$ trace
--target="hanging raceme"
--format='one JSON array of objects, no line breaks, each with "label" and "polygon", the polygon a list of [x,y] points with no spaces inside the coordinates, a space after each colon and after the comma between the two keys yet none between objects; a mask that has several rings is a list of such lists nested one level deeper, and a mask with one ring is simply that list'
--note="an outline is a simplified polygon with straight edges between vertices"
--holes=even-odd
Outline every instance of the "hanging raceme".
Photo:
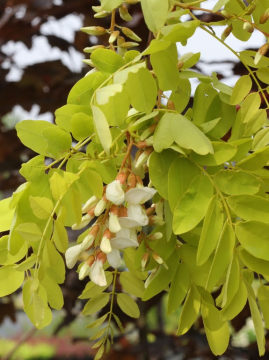
[{"label": "hanging raceme", "polygon": [[[65,281],[65,266],[76,269],[79,280],[87,278],[88,282],[78,299],[87,301],[82,312],[86,316],[95,316],[90,325],[97,332],[92,336],[97,360],[109,351],[115,336],[124,328],[115,310],[117,306],[130,317],[138,318],[141,313],[135,299],[147,300],[162,292],[168,293],[168,309],[170,313],[181,307],[177,333],[184,335],[201,315],[210,348],[216,356],[224,353],[229,343],[231,327],[228,322],[238,315],[248,300],[256,332],[259,354],[265,353],[263,319],[267,328],[269,320],[267,311],[269,271],[269,226],[268,211],[269,174],[269,144],[267,112],[269,105],[267,95],[269,60],[266,54],[269,47],[269,1],[218,0],[212,10],[207,8],[207,1],[147,0],[100,0],[100,6],[93,6],[96,18],[111,17],[110,27],[86,26],[80,30],[90,35],[108,37],[107,45],[97,45],[83,50],[90,56],[85,61],[92,69],[72,87],[65,105],[55,111],[55,126],[44,121],[21,121],[16,128],[22,143],[37,153],[20,171],[26,182],[15,191],[11,198],[0,201],[1,224],[0,230],[9,232],[0,238],[0,296],[9,295],[22,286],[25,312],[38,329],[51,323],[53,309],[59,309],[64,305],[60,285]],[[234,53],[247,70],[232,88],[220,82],[215,74],[209,76],[190,69],[199,61],[200,53],[178,54],[176,43],[186,44],[199,28]],[[132,5],[139,3],[150,35],[145,49],[139,45],[142,39],[128,27],[132,12]],[[265,36],[265,43],[257,52],[232,49],[224,40],[231,35],[245,42],[257,31]],[[198,19],[197,11],[214,14],[219,20],[209,24]],[[78,234],[76,243],[69,244],[67,228]],[[199,82],[190,105],[192,77]],[[218,37],[212,28],[225,25],[223,36]],[[128,23],[123,26],[117,23],[119,17]]]}]

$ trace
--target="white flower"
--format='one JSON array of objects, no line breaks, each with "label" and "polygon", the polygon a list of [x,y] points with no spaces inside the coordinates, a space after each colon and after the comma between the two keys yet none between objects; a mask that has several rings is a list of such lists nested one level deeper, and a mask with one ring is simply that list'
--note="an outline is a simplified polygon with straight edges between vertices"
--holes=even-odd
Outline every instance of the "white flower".
[{"label": "white flower", "polygon": [[120,253],[120,251],[116,249],[114,249],[108,254],[107,255],[107,259],[109,263],[113,268],[117,268],[121,266],[122,261]]},{"label": "white flower", "polygon": [[149,225],[148,224],[149,220],[147,215],[144,209],[140,205],[136,205],[130,204],[127,210],[127,217],[120,217],[119,220],[121,226],[126,228],[130,228]]},{"label": "white flower", "polygon": [[120,231],[121,229],[121,225],[120,225],[118,216],[112,212],[110,212],[109,217],[109,222],[108,227],[109,225],[109,229],[112,233],[116,233]]},{"label": "white flower", "polygon": [[81,244],[79,244],[74,246],[73,246],[67,249],[66,254],[65,252],[66,265],[69,269],[73,268],[77,262],[80,255],[82,251],[81,248]]},{"label": "white flower", "polygon": [[88,225],[93,218],[93,216],[87,213],[87,214],[83,216],[80,223],[78,225],[77,223],[72,225],[72,229],[75,230],[79,230],[83,228]]},{"label": "white flower", "polygon": [[104,236],[103,236],[101,241],[100,246],[101,251],[105,253],[106,254],[110,253],[112,251],[111,242],[110,244],[110,239],[108,237]]},{"label": "white flower", "polygon": [[96,217],[100,216],[105,209],[106,207],[106,201],[103,199],[101,199],[97,204],[94,210],[94,214]]},{"label": "white flower", "polygon": [[91,281],[100,286],[106,286],[107,284],[105,273],[103,267],[103,261],[98,259],[96,259],[90,268],[90,275]]},{"label": "white flower", "polygon": [[137,247],[139,244],[137,240],[137,235],[135,230],[133,229],[123,228],[117,233],[115,237],[110,240],[112,248],[115,249],[124,249],[130,247]]},{"label": "white flower", "polygon": [[121,258],[120,249],[124,249],[130,247],[137,247],[139,244],[137,240],[137,235],[135,230],[131,229],[123,228],[117,233],[115,237],[110,240],[111,248],[112,246],[112,251],[107,254],[107,259],[109,263],[112,267],[117,268],[121,265],[122,261]]},{"label": "white flower", "polygon": [[83,280],[84,278],[90,274],[90,266],[85,262],[81,267],[79,271],[79,280]]},{"label": "white flower", "polygon": [[81,251],[85,251],[87,249],[92,245],[94,240],[94,236],[92,234],[88,234],[84,239],[81,244]]},{"label": "white flower", "polygon": [[114,204],[117,205],[122,205],[125,199],[125,194],[121,184],[119,180],[115,180],[106,186],[106,198]]},{"label": "white flower", "polygon": [[91,196],[93,197],[89,198],[82,208],[82,212],[85,213],[88,211],[97,203],[98,199],[96,196]]},{"label": "white flower", "polygon": [[133,188],[127,191],[125,195],[125,199],[128,203],[133,204],[142,204],[146,202],[152,198],[155,195],[156,191],[155,189],[147,187],[135,187],[137,188]]}]

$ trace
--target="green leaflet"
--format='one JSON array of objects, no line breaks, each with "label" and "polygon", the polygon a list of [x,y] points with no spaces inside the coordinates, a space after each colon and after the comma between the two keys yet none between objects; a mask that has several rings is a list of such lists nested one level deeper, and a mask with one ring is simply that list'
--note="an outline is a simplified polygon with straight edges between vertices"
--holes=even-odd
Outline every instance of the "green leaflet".
[{"label": "green leaflet", "polygon": [[11,198],[7,198],[0,201],[0,216],[1,220],[0,227],[0,232],[9,230],[14,214],[14,209],[11,209],[10,206]]},{"label": "green leaflet", "polygon": [[95,127],[100,141],[106,153],[109,153],[111,145],[112,145],[112,138],[108,123],[106,118],[104,114],[100,108],[96,106],[92,105],[93,117]]},{"label": "green leaflet", "polygon": [[129,294],[131,294],[137,297],[143,297],[143,292],[144,294],[145,289],[143,281],[138,278],[131,272],[121,272],[120,277],[120,282],[122,286],[124,291],[125,291]]},{"label": "green leaflet", "polygon": [[197,254],[197,265],[202,265],[207,261],[209,257],[216,247],[222,230],[224,218],[223,207],[217,196],[213,196],[211,200],[206,213],[203,224],[201,235],[199,242]]},{"label": "green leaflet", "polygon": [[107,293],[102,293],[91,299],[86,303],[82,311],[84,315],[90,315],[95,313],[102,309],[109,301],[110,297],[111,296]]},{"label": "green leaflet", "polygon": [[269,225],[261,222],[255,221],[248,221],[246,222],[241,222],[235,225],[235,229],[236,235],[243,248],[249,252],[253,256],[264,260],[269,261]]},{"label": "green leaflet", "polygon": [[240,280],[238,290],[237,292],[234,296],[230,303],[226,306],[221,311],[223,318],[227,320],[231,320],[237,316],[243,309],[247,301],[247,290],[245,285],[241,278]]},{"label": "green leaflet", "polygon": [[94,51],[91,55],[91,59],[94,65],[98,70],[102,72],[113,73],[115,72],[124,65],[124,61],[122,57],[120,55],[113,51],[108,49],[99,48]]},{"label": "green leaflet", "polygon": [[74,85],[69,93],[67,100],[67,104],[84,105],[85,105],[89,106],[90,104],[91,99],[94,92],[106,79],[108,75],[100,72],[95,72],[85,76],[85,77],[80,80]]},{"label": "green leaflet", "polygon": [[237,151],[236,147],[226,142],[214,142],[216,141],[212,142],[213,150],[213,154],[209,154],[204,156],[193,154],[192,157],[194,160],[200,164],[208,166],[217,166],[222,164],[230,160],[235,155]]},{"label": "green leaflet", "polygon": [[45,289],[46,290],[48,302],[51,308],[58,310],[59,310],[63,307],[64,303],[63,295],[60,287],[54,279],[48,275],[45,275],[40,281],[40,282]]},{"label": "green leaflet", "polygon": [[17,134],[23,144],[39,154],[51,157],[56,158],[62,155],[66,152],[70,150],[71,144],[71,138],[70,134],[55,125],[50,123],[46,121],[38,120],[25,120],[20,122],[16,126]]},{"label": "green leaflet", "polygon": [[188,270],[185,264],[181,263],[179,264],[178,264],[176,272],[171,282],[171,285],[169,290],[168,301],[167,309],[168,313],[171,313],[178,309],[185,297],[189,288],[190,281],[189,274]]},{"label": "green leaflet", "polygon": [[240,168],[248,170],[257,170],[261,168],[266,165],[268,161],[269,151],[269,147],[265,147],[261,149],[256,151],[244,159],[239,162],[237,164]]},{"label": "green leaflet", "polygon": [[261,314],[257,304],[254,292],[252,286],[247,282],[249,281],[245,281],[246,289],[247,287],[248,296],[248,300],[250,308],[251,315],[254,325],[257,341],[259,353],[260,356],[263,356],[265,352],[265,342],[264,329]]},{"label": "green leaflet", "polygon": [[233,196],[227,199],[229,207],[232,209],[237,216],[245,220],[251,220],[264,222],[269,224],[269,200],[265,198],[259,196],[247,195],[239,195]]},{"label": "green leaflet", "polygon": [[269,128],[267,127],[262,129],[258,132],[257,132],[253,140],[253,149],[256,150],[254,151],[259,150],[269,145]]},{"label": "green leaflet", "polygon": [[53,209],[53,204],[51,200],[51,199],[44,197],[30,196],[29,201],[30,201],[30,205],[32,209],[35,216],[40,219],[46,219],[50,216]]},{"label": "green leaflet", "polygon": [[233,255],[233,251],[235,243],[235,237],[233,229],[231,225],[226,221],[223,228],[221,235],[219,239],[211,266],[208,276],[206,288],[211,292],[223,275],[229,264],[232,260]]},{"label": "green leaflet", "polygon": [[0,281],[1,285],[0,290],[0,297],[6,296],[16,291],[22,284],[24,280],[24,272],[19,271],[14,268],[14,267],[10,265],[11,266],[4,266],[0,267]]},{"label": "green leaflet", "polygon": [[175,109],[176,109],[178,113],[180,113],[185,109],[189,102],[191,94],[191,85],[189,80],[185,79],[179,78],[177,87],[172,93],[169,99],[174,103]]},{"label": "green leaflet", "polygon": [[89,116],[91,113],[91,109],[89,104],[87,105],[68,104],[58,108],[55,112],[55,121],[58,126],[63,129],[67,131],[72,131],[72,118],[77,114],[84,114],[84,116]]},{"label": "green leaflet", "polygon": [[122,311],[129,316],[133,318],[139,318],[140,314],[140,312],[138,306],[132,297],[131,297],[127,294],[121,293],[117,295],[117,303]]},{"label": "green leaflet", "polygon": [[122,4],[123,0],[101,0],[101,7],[103,11],[107,11],[109,12],[116,8]]},{"label": "green leaflet", "polygon": [[150,178],[154,186],[160,194],[162,196],[167,199],[168,197],[168,171],[171,164],[175,158],[176,156],[174,152],[170,150],[166,150],[159,153],[153,152],[151,155],[149,159],[149,172]]},{"label": "green leaflet", "polygon": [[253,256],[249,253],[243,248],[241,247],[239,247],[239,255],[242,262],[251,270],[257,273],[261,274],[268,279],[269,277],[269,262],[261,259],[259,259]]},{"label": "green leaflet", "polygon": [[161,29],[165,22],[167,18],[169,5],[168,0],[161,0],[163,1],[155,0],[141,0],[141,5],[146,24],[149,29],[154,33],[156,33]]},{"label": "green leaflet", "polygon": [[173,225],[173,230],[175,234],[182,234],[191,230],[203,219],[206,213],[211,198],[213,194],[213,189],[210,181],[206,175],[202,174],[195,177],[188,189],[184,194],[178,201],[174,210]]},{"label": "green leaflet", "polygon": [[257,193],[259,191],[261,183],[259,179],[253,175],[247,173],[241,170],[220,170],[214,177],[216,183],[219,189],[223,192],[229,195],[239,195],[248,194],[252,195]]},{"label": "green leaflet", "polygon": [[150,113],[155,105],[157,96],[157,88],[156,83],[154,79],[149,70],[145,68],[141,68],[137,73],[129,73],[128,80],[126,84],[126,89],[128,94],[131,101],[132,106],[137,110],[141,112]]},{"label": "green leaflet", "polygon": [[265,326],[268,330],[269,326],[269,310],[268,306],[269,296],[269,286],[261,285],[258,290],[258,301],[263,315],[264,323],[265,321]]},{"label": "green leaflet", "polygon": [[180,42],[185,43],[189,37],[190,38],[193,35],[196,29],[200,24],[200,21],[194,20],[192,21],[187,21],[183,23],[179,23],[174,25],[170,25],[166,26],[161,29],[161,33],[165,36],[163,36],[163,40],[174,42]]},{"label": "green leaflet", "polygon": [[262,15],[263,15],[265,11],[269,6],[269,1],[267,0],[261,0],[257,2],[255,9],[253,12],[253,17],[255,22],[259,29],[264,30],[262,31],[268,32],[269,30],[269,25],[267,20],[264,24],[262,24],[260,23],[260,19]]},{"label": "green leaflet", "polygon": [[79,113],[74,114],[71,119],[71,131],[74,138],[79,141],[83,140],[87,137],[93,134],[94,130],[93,121],[92,116],[90,116],[82,112],[77,112]]},{"label": "green leaflet", "polygon": [[221,306],[222,308],[230,304],[237,292],[239,288],[240,276],[240,268],[238,260],[236,253],[234,253],[232,262],[230,264],[227,271],[225,283],[224,283],[221,294],[220,295]]},{"label": "green leaflet", "polygon": [[174,90],[178,87],[179,74],[177,66],[178,60],[177,49],[175,44],[170,44],[170,46],[166,49],[155,53],[155,52],[150,55],[150,59],[154,72],[157,77],[160,89],[164,91],[167,90]]},{"label": "green leaflet", "polygon": [[106,275],[107,285],[102,287],[97,285],[90,281],[87,283],[83,291],[80,295],[79,298],[82,299],[86,299],[93,298],[97,296],[103,292],[112,282],[113,278],[112,273],[108,272],[106,272],[105,275]]},{"label": "green leaflet", "polygon": [[170,113],[166,113],[159,122],[154,134],[153,143],[155,151],[160,152],[164,149],[170,147],[174,142],[178,145],[184,149],[190,149],[197,153],[201,155],[205,155],[214,152],[212,145],[209,139],[205,136],[203,132],[198,129],[194,124],[185,117],[179,114]]},{"label": "green leaflet", "polygon": [[[20,174],[28,181],[35,181],[44,176],[45,171],[44,156],[40,155],[37,155],[31,159],[27,162],[22,164],[20,171]],[[19,187],[13,194],[13,197],[15,197],[18,195],[16,194],[19,189],[22,189],[21,186],[24,187],[28,186],[28,183],[25,183]]]},{"label": "green leaflet", "polygon": [[25,283],[23,289],[23,296],[24,310],[31,321],[38,329],[44,328],[46,326],[51,322],[52,318],[52,313],[47,303],[47,295],[44,287],[39,284],[36,280],[32,279],[28,279]]},{"label": "green leaflet", "polygon": [[179,322],[177,331],[177,335],[182,335],[186,333],[191,327],[197,318],[199,313],[200,307],[200,295],[196,287],[192,286],[189,291],[180,314]]},{"label": "green leaflet", "polygon": [[[129,108],[130,102],[127,94],[125,90],[121,84],[112,84],[101,88],[96,91],[96,102],[99,108],[102,112],[106,119],[109,124],[115,126],[121,126],[125,121],[126,116]],[[95,111],[92,105],[92,109],[94,118],[94,123],[96,127]],[[97,133],[99,137],[99,133],[97,129]]]},{"label": "green leaflet", "polygon": [[188,188],[191,182],[200,172],[199,168],[186,158],[176,158],[171,164],[169,168],[168,177],[168,196],[169,204],[172,211],[174,209],[178,201],[183,195]]}]

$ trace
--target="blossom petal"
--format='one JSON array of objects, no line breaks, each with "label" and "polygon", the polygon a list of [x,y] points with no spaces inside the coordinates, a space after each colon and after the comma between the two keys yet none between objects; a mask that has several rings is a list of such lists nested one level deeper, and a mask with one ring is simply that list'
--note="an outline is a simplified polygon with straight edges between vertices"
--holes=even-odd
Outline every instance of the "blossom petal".
[{"label": "blossom petal", "polygon": [[139,205],[129,205],[127,213],[129,218],[130,218],[138,222],[139,224],[139,226],[144,226],[148,225],[149,219],[148,221],[148,217],[144,209]]},{"label": "blossom petal", "polygon": [[111,245],[113,249],[124,249],[130,247],[137,247],[139,244],[137,240],[137,238],[136,231],[132,229],[122,229],[121,231],[117,233],[117,236],[111,239]]},{"label": "blossom petal", "polygon": [[67,249],[66,254],[65,252],[66,265],[69,269],[73,268],[77,262],[80,255],[82,251],[81,244],[80,244],[73,246]]},{"label": "blossom petal", "polygon": [[119,250],[115,250],[117,249],[114,250],[108,254],[107,255],[107,259],[109,263],[113,268],[119,268],[122,262],[121,256]]},{"label": "blossom petal", "polygon": [[115,214],[112,213],[112,211],[109,215],[109,229],[112,233],[116,233],[120,231],[121,229],[121,225],[120,225],[118,216]]},{"label": "blossom petal", "polygon": [[100,286],[106,286],[107,284],[107,283],[104,270],[103,267],[103,263],[102,261],[97,259],[91,266],[90,269],[90,275],[91,281]]},{"label": "blossom petal", "polygon": [[127,191],[125,195],[125,199],[128,203],[133,204],[142,204],[149,200],[153,197],[156,192],[156,190],[152,188],[146,187],[135,187],[137,188],[133,188]]},{"label": "blossom petal", "polygon": [[122,205],[125,200],[125,194],[122,188],[122,186],[118,180],[114,180],[114,181],[107,185],[106,190],[106,198],[114,204],[117,205]]}]

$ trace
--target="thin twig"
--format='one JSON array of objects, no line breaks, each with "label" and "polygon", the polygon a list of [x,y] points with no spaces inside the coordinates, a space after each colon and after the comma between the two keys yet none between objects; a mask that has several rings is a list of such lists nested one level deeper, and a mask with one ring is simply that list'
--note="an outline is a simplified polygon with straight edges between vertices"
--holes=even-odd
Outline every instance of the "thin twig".
[{"label": "thin twig", "polygon": [[23,335],[21,338],[15,345],[7,354],[8,355],[4,356],[2,360],[10,360],[16,351],[28,340],[37,332],[37,328],[35,328],[33,327],[30,331]]}]

